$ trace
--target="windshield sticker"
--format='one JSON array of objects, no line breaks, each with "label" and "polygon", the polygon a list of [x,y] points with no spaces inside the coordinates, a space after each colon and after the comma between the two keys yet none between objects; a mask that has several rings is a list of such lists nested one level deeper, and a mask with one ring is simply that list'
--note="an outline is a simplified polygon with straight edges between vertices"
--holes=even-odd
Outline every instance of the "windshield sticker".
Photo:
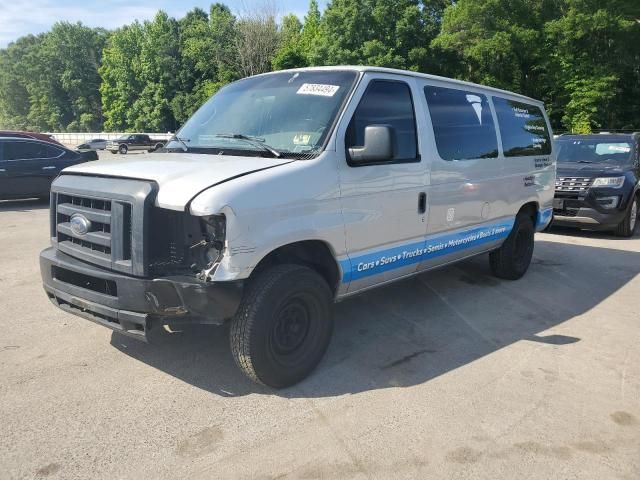
[{"label": "windshield sticker", "polygon": [[601,155],[621,153],[629,153],[632,149],[628,143],[624,143],[599,143],[595,146],[595,150],[596,154]]},{"label": "windshield sticker", "polygon": [[324,84],[317,84],[303,83],[296,93],[300,95],[313,95],[320,96],[333,97],[340,87],[336,85]]},{"label": "windshield sticker", "polygon": [[296,145],[308,145],[311,138],[311,134],[298,134],[293,137],[293,144]]},{"label": "windshield sticker", "polygon": [[630,148],[628,147],[623,147],[612,145],[611,144],[608,148],[609,150],[622,152],[626,153],[630,151]]}]

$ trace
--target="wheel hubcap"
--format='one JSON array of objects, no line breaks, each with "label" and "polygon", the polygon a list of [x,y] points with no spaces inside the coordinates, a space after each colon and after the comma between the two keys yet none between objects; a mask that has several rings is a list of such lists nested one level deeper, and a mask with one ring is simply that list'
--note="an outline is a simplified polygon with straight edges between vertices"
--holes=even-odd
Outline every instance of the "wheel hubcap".
[{"label": "wheel hubcap", "polygon": [[630,215],[630,228],[632,232],[635,228],[636,224],[638,215],[638,200],[635,200],[632,205]]},{"label": "wheel hubcap", "polygon": [[280,312],[272,333],[272,338],[274,350],[281,355],[288,355],[294,352],[301,346],[305,339],[309,330],[309,313],[303,304],[297,301],[292,301],[283,307]]}]

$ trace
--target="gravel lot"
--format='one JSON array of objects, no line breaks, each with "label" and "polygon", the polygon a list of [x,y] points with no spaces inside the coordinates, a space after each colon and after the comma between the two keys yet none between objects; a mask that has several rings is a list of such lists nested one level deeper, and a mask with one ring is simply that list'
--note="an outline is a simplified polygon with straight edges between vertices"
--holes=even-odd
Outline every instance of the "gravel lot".
[{"label": "gravel lot", "polygon": [[250,384],[234,367],[227,341],[227,329],[204,328],[162,336],[156,345],[141,344],[52,307],[42,290],[37,255],[48,243],[48,211],[46,205],[27,201],[0,203],[0,478],[226,478],[524,478],[639,479],[640,471],[640,237],[625,241],[599,234],[564,231],[538,235],[533,265],[525,278],[517,282],[498,281],[489,275],[487,258],[483,256],[354,298],[337,306],[337,328],[326,359],[308,380],[285,391],[273,391]]}]

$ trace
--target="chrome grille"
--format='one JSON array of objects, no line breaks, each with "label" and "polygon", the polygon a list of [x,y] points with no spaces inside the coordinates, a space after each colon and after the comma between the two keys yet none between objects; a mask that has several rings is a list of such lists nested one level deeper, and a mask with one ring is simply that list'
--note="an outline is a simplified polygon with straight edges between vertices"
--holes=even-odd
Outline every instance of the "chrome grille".
[{"label": "chrome grille", "polygon": [[[51,196],[51,228],[52,242],[60,251],[77,258],[110,269],[141,276],[146,275],[147,269],[145,241],[146,237],[147,212],[154,197],[155,185],[150,182],[124,179],[67,175],[61,175],[52,183]],[[72,229],[73,216],[82,216],[80,223],[84,222],[84,229]]]},{"label": "chrome grille", "polygon": [[557,177],[555,185],[555,190],[558,192],[583,193],[590,187],[593,181],[593,178],[579,177]]},{"label": "chrome grille", "polygon": [[[110,259],[111,251],[111,200],[85,197],[60,193],[57,197],[57,209],[56,230],[59,245],[68,242],[69,246],[73,248],[90,250],[94,254],[102,255],[106,259]],[[81,214],[91,222],[91,228],[85,235],[78,235],[71,228],[71,222],[72,215]]]}]

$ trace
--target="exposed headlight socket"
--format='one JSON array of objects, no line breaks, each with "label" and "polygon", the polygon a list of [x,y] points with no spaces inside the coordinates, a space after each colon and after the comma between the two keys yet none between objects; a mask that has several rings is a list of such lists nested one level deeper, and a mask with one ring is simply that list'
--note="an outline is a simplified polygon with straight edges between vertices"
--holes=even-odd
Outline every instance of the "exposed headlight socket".
[{"label": "exposed headlight socket", "polygon": [[212,215],[201,218],[203,227],[204,239],[190,248],[201,248],[204,267],[200,271],[196,276],[203,281],[210,281],[212,276],[220,262],[224,252],[226,232],[226,220],[224,215]]}]

